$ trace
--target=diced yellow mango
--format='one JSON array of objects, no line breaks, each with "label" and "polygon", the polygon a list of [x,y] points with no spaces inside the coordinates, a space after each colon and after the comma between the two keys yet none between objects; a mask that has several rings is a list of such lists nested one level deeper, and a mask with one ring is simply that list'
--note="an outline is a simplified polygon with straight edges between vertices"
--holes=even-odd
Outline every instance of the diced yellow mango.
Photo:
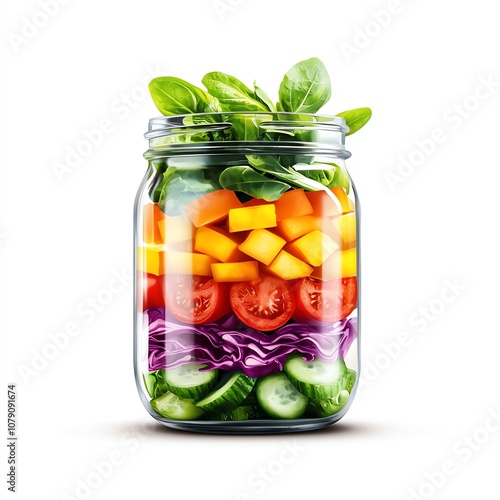
[{"label": "diced yellow mango", "polygon": [[159,222],[159,228],[161,235],[163,241],[168,244],[173,243],[177,243],[187,241],[193,238],[195,229],[188,217],[182,215],[172,217],[166,216],[163,220]]},{"label": "diced yellow mango", "polygon": [[254,229],[249,235],[245,241],[237,247],[243,252],[268,266],[287,242],[282,238],[265,229]]},{"label": "diced yellow mango", "polygon": [[265,228],[276,227],[276,214],[274,204],[267,204],[263,205],[231,209],[229,212],[228,223],[230,232],[234,232]]},{"label": "diced yellow mango", "polygon": [[311,275],[313,268],[301,260],[287,252],[282,250],[270,265],[266,267],[266,271],[279,277],[286,280],[289,280],[301,278]]},{"label": "diced yellow mango", "polygon": [[356,244],[356,216],[354,213],[350,213],[336,218],[332,221],[334,227],[339,235],[341,240],[341,245],[343,249],[348,249],[354,247]]},{"label": "diced yellow mango", "polygon": [[238,243],[232,239],[221,229],[214,230],[208,227],[199,227],[196,232],[195,243],[194,247],[196,251],[209,255],[222,262],[234,261],[241,254],[238,250]]},{"label": "diced yellow mango", "polygon": [[315,230],[288,244],[286,248],[291,254],[313,266],[319,266],[338,249],[338,244],[328,235],[318,230]]},{"label": "diced yellow mango", "polygon": [[193,253],[187,252],[169,251],[167,257],[166,274],[182,274],[206,276],[212,276],[211,264],[216,263],[216,259],[210,256],[203,254]]},{"label": "diced yellow mango", "polygon": [[322,218],[310,215],[306,215],[304,216],[293,217],[282,220],[277,223],[279,234],[288,241],[294,240],[302,236],[315,230],[321,230],[323,221]]},{"label": "diced yellow mango", "polygon": [[341,205],[341,209],[343,214],[350,213],[355,210],[355,205],[354,201],[347,197],[346,191],[341,186],[330,189],[335,195],[338,199]]},{"label": "diced yellow mango", "polygon": [[320,267],[316,268],[312,274],[312,276],[324,281],[328,281],[347,277],[356,276],[357,272],[356,252],[356,248],[352,248],[347,250],[338,250],[331,255]]},{"label": "diced yellow mango", "polygon": [[259,269],[257,261],[244,261],[246,262],[226,263],[218,263],[212,264],[212,270],[215,281],[220,282],[230,282],[251,281],[259,279]]},{"label": "diced yellow mango", "polygon": [[136,262],[138,270],[158,276],[166,273],[165,272],[166,252],[163,244],[157,245],[141,246],[137,248]]}]

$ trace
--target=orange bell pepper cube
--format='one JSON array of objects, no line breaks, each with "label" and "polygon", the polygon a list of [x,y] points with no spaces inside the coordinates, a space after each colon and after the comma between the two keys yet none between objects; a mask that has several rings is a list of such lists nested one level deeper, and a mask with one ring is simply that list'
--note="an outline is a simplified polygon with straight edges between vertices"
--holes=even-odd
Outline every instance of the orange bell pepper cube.
[{"label": "orange bell pepper cube", "polygon": [[348,277],[356,276],[357,272],[357,267],[356,248],[352,248],[347,250],[338,250],[325,261],[322,266],[316,268],[312,274],[313,277],[326,281]]},{"label": "orange bell pepper cube", "polygon": [[285,192],[278,200],[274,202],[276,209],[276,220],[280,221],[284,219],[294,217],[312,214],[313,212],[313,208],[306,195],[302,189],[296,189]]},{"label": "orange bell pepper cube", "polygon": [[243,243],[238,246],[239,250],[262,263],[269,265],[286,243],[286,240],[274,234],[266,229],[254,229]]},{"label": "orange bell pepper cube", "polygon": [[269,266],[265,268],[266,271],[285,280],[289,280],[307,277],[313,272],[313,268],[304,262],[284,250],[282,250]]},{"label": "orange bell pepper cube", "polygon": [[165,215],[156,204],[148,203],[143,208],[142,214],[143,224],[143,242],[147,244],[159,244],[164,241],[161,233],[160,224],[164,219]]},{"label": "orange bell pepper cube", "polygon": [[349,213],[354,212],[355,208],[355,204],[351,199],[347,197],[345,190],[341,187],[336,187],[331,189],[331,190],[335,195],[338,199],[341,205],[342,214],[346,214]]},{"label": "orange bell pepper cube", "polygon": [[287,244],[286,249],[289,253],[313,266],[319,266],[339,248],[338,244],[328,235],[318,230],[315,230]]},{"label": "orange bell pepper cube", "polygon": [[339,200],[330,189],[325,188],[325,190],[313,191],[305,193],[313,209],[313,215],[317,217],[334,217],[342,214],[342,207]]},{"label": "orange bell pepper cube", "polygon": [[266,204],[257,206],[230,209],[228,219],[229,229],[230,233],[248,230],[276,227],[276,219],[275,204]]},{"label": "orange bell pepper cube", "polygon": [[240,208],[243,206],[233,191],[223,189],[208,193],[194,200],[185,206],[185,211],[192,222],[197,228],[205,225],[219,222],[226,218],[231,209]]},{"label": "orange bell pepper cube", "polygon": [[245,262],[227,263],[216,263],[212,264],[212,270],[215,281],[220,282],[230,282],[251,281],[259,279],[259,267],[257,261],[243,261]]},{"label": "orange bell pepper cube", "polygon": [[277,226],[279,234],[288,241],[291,241],[315,230],[322,230],[323,218],[310,215],[304,215],[306,216],[293,217],[285,219],[277,223]]},{"label": "orange bell pepper cube", "polygon": [[214,229],[207,227],[201,227],[197,229],[196,233],[194,249],[198,252],[208,255],[222,262],[233,262],[237,260],[244,260],[247,258],[243,253],[238,250],[238,243],[220,228]]}]

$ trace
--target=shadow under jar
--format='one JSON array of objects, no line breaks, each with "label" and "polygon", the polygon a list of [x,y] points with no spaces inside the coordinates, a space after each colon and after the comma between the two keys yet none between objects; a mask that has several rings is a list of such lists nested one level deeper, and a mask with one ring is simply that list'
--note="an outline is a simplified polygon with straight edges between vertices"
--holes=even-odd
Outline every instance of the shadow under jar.
[{"label": "shadow under jar", "polygon": [[135,204],[135,266],[134,341],[135,375],[141,399],[152,417],[168,427],[196,432],[237,434],[296,432],[327,427],[342,418],[352,401],[358,381],[358,299],[359,295],[358,232],[358,206],[354,187],[343,163],[350,155],[343,144],[347,130],[343,118],[305,114],[244,112],[173,116],[150,119],[148,132],[147,171],[139,189]]}]

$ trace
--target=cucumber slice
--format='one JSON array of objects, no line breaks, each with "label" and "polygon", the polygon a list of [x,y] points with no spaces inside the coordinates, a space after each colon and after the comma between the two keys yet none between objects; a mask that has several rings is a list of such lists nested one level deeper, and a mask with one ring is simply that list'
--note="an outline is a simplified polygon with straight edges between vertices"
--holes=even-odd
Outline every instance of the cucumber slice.
[{"label": "cucumber slice", "polygon": [[320,417],[326,417],[331,416],[340,411],[345,405],[348,401],[350,396],[350,392],[344,389],[340,392],[336,398],[332,399],[318,401],[314,400],[310,400],[309,408],[313,416]]},{"label": "cucumber slice", "polygon": [[236,409],[250,393],[257,379],[249,377],[238,371],[233,372],[228,372],[223,375],[219,383],[213,392],[209,394],[203,399],[195,404],[199,407],[206,411],[213,412],[227,412]]},{"label": "cucumber slice", "polygon": [[348,369],[347,376],[347,380],[345,389],[350,393],[351,393],[356,381],[357,375],[357,374],[354,370],[350,369]]},{"label": "cucumber slice", "polygon": [[234,410],[224,413],[216,414],[210,417],[211,420],[230,421],[253,420],[257,420],[262,417],[261,412],[257,406],[253,405],[242,405]]},{"label": "cucumber slice", "polygon": [[198,401],[210,393],[217,383],[217,378],[218,370],[204,371],[199,371],[207,366],[206,364],[187,364],[174,369],[165,370],[164,378],[164,382],[168,390],[181,398]]},{"label": "cucumber slice", "polygon": [[151,372],[143,373],[143,378],[146,389],[148,393],[151,398],[156,398],[169,391],[166,385],[164,381],[164,376],[165,370],[159,370]]},{"label": "cucumber slice", "polygon": [[176,395],[170,392],[167,392],[161,396],[150,401],[150,403],[153,409],[162,416],[168,418],[178,420],[194,420],[202,416],[204,412],[191,401],[180,398]]},{"label": "cucumber slice", "polygon": [[259,404],[266,413],[272,417],[286,419],[299,418],[304,412],[307,406],[308,402],[307,398],[295,389],[288,378],[284,373],[280,372],[263,378],[258,380],[256,393]]},{"label": "cucumber slice", "polygon": [[339,358],[332,362],[326,362],[316,359],[311,362],[304,361],[300,355],[295,355],[290,357],[284,365],[284,369],[292,383],[299,392],[311,399],[316,400],[335,399],[346,386],[347,380],[347,368],[344,361]]}]

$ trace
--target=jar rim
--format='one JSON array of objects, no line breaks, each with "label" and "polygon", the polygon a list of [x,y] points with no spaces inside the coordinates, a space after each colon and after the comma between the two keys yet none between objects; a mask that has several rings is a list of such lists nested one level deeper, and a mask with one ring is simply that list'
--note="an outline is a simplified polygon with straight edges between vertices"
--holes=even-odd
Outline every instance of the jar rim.
[{"label": "jar rim", "polygon": [[[150,119],[145,138],[149,140],[149,149],[145,157],[155,156],[159,154],[182,154],[189,153],[204,154],[239,151],[243,148],[278,149],[282,152],[286,149],[292,150],[297,154],[310,152],[315,150],[324,154],[331,154],[344,158],[351,157],[345,146],[345,136],[349,129],[343,117],[308,113],[234,111],[232,112],[214,112],[154,117]],[[246,137],[241,138],[242,129]],[[237,130],[236,134],[230,133]]]}]

